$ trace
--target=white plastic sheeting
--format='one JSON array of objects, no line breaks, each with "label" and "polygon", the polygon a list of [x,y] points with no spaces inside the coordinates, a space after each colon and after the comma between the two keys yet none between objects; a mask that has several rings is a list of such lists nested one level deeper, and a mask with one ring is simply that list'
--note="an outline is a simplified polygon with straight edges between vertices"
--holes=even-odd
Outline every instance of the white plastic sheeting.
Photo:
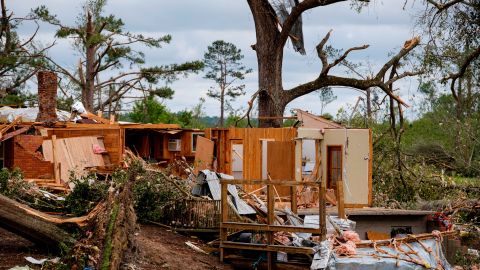
[{"label": "white plastic sheeting", "polygon": [[[20,116],[22,122],[35,122],[37,117],[38,111],[38,107],[22,108],[13,108],[6,106],[0,108],[0,122],[13,122],[16,117]],[[57,110],[57,117],[58,121],[69,121],[70,116],[70,112],[65,111]]]}]

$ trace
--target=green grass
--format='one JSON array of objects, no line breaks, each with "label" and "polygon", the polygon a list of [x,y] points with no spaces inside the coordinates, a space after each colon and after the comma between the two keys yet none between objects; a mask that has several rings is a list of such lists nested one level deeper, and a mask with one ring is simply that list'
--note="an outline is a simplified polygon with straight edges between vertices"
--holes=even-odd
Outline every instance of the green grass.
[{"label": "green grass", "polygon": [[465,186],[480,186],[480,178],[472,177],[454,176],[448,178],[455,183],[455,184]]}]

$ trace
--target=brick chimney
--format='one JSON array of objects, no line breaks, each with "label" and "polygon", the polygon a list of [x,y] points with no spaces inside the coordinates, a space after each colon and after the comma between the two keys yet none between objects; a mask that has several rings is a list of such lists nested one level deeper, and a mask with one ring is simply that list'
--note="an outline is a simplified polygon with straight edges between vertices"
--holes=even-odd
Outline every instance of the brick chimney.
[{"label": "brick chimney", "polygon": [[57,76],[54,72],[48,71],[40,71],[37,73],[38,85],[38,99],[39,109],[38,114],[36,120],[38,122],[52,122],[57,121],[56,107],[57,93]]}]

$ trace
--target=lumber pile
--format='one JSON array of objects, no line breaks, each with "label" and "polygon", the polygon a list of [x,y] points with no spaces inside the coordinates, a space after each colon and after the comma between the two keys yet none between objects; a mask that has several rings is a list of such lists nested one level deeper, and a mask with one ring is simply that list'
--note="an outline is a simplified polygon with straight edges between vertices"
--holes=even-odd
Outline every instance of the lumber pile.
[{"label": "lumber pile", "polygon": [[31,178],[27,179],[23,179],[29,183],[33,183],[40,188],[47,189],[47,190],[61,192],[66,193],[70,191],[70,189],[63,183],[58,183],[53,179],[34,179]]}]

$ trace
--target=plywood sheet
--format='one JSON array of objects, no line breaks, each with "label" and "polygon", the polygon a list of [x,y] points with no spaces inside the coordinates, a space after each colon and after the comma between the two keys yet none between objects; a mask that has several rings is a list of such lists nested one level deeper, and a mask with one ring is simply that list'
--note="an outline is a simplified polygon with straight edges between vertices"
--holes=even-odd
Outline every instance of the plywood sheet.
[{"label": "plywood sheet", "polygon": [[[294,178],[294,160],[295,154],[293,141],[269,141],[267,144],[267,170],[273,182],[277,181],[283,181],[287,180],[292,181]],[[290,187],[275,186],[280,196],[290,196]]]},{"label": "plywood sheet", "polygon": [[197,136],[197,140],[194,165],[196,175],[199,171],[212,168],[213,158],[214,146],[214,142],[206,138],[201,136]]},{"label": "plywood sheet", "polygon": [[103,146],[103,141],[94,136],[86,136],[84,137],[75,137],[59,139],[55,139],[55,154],[53,152],[51,140],[44,140],[42,146],[45,160],[53,162],[53,156],[54,154],[58,163],[60,163],[60,176],[63,181],[68,182],[72,171],[78,175],[82,173],[86,167],[104,166],[105,164],[104,160],[101,154],[95,154],[93,151],[93,145],[96,144]]}]

